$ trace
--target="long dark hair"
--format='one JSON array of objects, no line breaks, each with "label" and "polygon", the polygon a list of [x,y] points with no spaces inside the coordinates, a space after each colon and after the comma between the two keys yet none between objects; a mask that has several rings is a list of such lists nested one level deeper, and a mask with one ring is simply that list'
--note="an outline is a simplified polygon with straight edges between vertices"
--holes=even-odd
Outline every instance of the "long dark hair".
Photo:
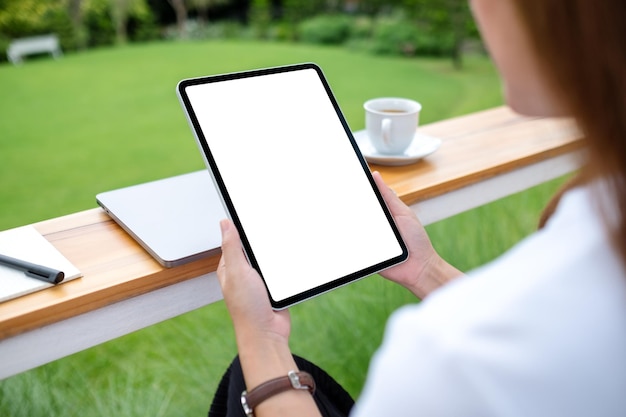
[{"label": "long dark hair", "polygon": [[532,44],[537,52],[548,80],[567,107],[568,112],[574,116],[585,137],[588,158],[581,174],[586,180],[601,176],[606,179],[614,202],[618,210],[617,222],[610,220],[609,211],[615,208],[600,207],[622,260],[626,266],[626,15],[626,0],[591,1],[587,0],[516,0],[515,4],[523,23],[526,27]]}]

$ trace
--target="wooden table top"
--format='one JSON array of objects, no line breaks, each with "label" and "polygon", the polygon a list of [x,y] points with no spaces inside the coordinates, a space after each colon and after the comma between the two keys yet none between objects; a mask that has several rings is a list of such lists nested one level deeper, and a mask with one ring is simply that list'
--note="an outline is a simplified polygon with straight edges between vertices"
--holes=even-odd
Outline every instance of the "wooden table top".
[{"label": "wooden table top", "polygon": [[[174,268],[164,268],[99,208],[97,208],[37,223],[33,226],[41,233],[83,273],[83,277],[45,290],[0,303],[0,339],[8,337],[109,305],[113,303],[182,281],[216,271],[219,256],[214,256]],[[398,167],[371,165],[372,169],[380,172],[387,183],[406,203],[410,205],[519,168],[579,149],[582,144],[577,130],[569,120],[524,118],[503,107],[494,109],[426,125],[419,128],[422,133],[442,139],[442,145],[438,151],[416,164]]]}]

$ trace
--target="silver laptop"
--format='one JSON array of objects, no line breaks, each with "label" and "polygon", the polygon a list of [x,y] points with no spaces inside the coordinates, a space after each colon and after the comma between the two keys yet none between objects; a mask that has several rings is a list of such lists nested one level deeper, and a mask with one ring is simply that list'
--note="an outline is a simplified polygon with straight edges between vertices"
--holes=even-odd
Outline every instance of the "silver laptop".
[{"label": "silver laptop", "polygon": [[207,170],[203,170],[182,175],[101,193],[96,196],[97,203],[125,230],[163,266],[171,267],[180,265],[218,253],[221,245],[220,220],[226,217],[222,203]]}]

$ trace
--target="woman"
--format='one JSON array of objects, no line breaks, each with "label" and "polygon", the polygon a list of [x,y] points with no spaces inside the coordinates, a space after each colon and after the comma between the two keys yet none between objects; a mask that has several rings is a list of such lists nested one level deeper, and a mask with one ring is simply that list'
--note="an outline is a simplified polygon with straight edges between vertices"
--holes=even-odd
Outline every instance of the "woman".
[{"label": "woman", "polygon": [[[382,346],[372,361],[364,390],[352,411],[353,416],[392,416],[416,414],[427,416],[590,416],[626,415],[626,108],[624,104],[626,67],[625,31],[626,3],[622,0],[473,0],[470,5],[503,80],[507,104],[522,114],[537,116],[574,116],[586,138],[587,162],[581,174],[585,184],[565,193],[547,224],[498,260],[444,286],[462,274],[435,253],[422,226],[409,209],[384,185],[379,174],[374,176],[412,253],[408,262],[383,272],[383,276],[410,289],[424,302],[398,310],[389,321]],[[246,387],[253,388],[298,368],[288,348],[290,325],[288,312],[272,312],[259,276],[246,263],[235,227],[228,221],[222,221],[223,255],[217,272],[235,329]],[[321,415],[311,395],[305,390],[288,389],[263,401],[253,409],[255,416]]]}]

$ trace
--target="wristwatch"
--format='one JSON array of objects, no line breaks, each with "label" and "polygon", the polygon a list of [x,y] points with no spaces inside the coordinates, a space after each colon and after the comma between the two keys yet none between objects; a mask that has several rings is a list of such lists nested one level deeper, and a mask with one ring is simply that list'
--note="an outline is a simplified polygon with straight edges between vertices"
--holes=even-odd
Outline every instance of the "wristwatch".
[{"label": "wristwatch", "polygon": [[244,390],[241,395],[241,403],[246,416],[253,417],[255,407],[265,400],[275,395],[290,389],[303,390],[308,390],[312,395],[315,391],[315,382],[312,376],[306,372],[298,372],[293,370],[288,372],[288,376],[279,377],[265,382],[256,387],[249,392]]}]

